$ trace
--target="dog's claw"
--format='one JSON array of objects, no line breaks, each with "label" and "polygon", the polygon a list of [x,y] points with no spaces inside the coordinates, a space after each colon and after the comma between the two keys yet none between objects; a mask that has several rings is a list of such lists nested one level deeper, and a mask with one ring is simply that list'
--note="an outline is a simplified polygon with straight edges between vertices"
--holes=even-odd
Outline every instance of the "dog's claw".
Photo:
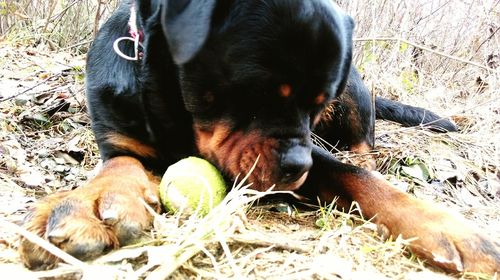
[{"label": "dog's claw", "polygon": [[56,229],[57,230],[52,230],[52,231],[48,233],[47,237],[50,242],[56,245],[59,245],[68,240],[67,236],[66,235],[62,230]]},{"label": "dog's claw", "polygon": [[436,213],[434,222],[418,229],[418,238],[410,243],[410,249],[417,255],[427,260],[431,263],[449,272],[457,273],[470,272],[477,272],[489,274],[500,273],[500,247],[488,238],[477,232],[460,220],[456,220],[450,216],[440,216]]},{"label": "dog's claw", "polygon": [[105,225],[111,226],[115,225],[118,221],[118,215],[117,211],[116,211],[109,209],[101,213],[101,218]]},{"label": "dog's claw", "polygon": [[442,256],[438,254],[433,254],[432,253],[433,257],[432,261],[434,262],[445,269],[450,271],[454,271],[463,272],[463,265],[461,261],[458,256],[455,255],[450,259],[446,257]]}]

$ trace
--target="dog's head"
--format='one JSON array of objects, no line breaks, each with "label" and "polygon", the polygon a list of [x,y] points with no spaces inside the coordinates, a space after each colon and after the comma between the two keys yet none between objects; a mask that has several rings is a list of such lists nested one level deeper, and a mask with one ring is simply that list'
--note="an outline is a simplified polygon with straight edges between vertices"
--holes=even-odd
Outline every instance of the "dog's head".
[{"label": "dog's head", "polygon": [[245,175],[259,157],[258,162],[249,179],[255,189],[264,190],[275,184],[277,190],[294,190],[304,182],[312,165],[311,148],[311,132],[331,100],[343,90],[350,67],[353,23],[351,19],[329,0],[310,0],[306,1],[280,0],[236,1],[223,0],[183,1],[164,1],[162,13],[162,25],[173,59],[179,67],[179,79],[186,109],[192,114],[198,149],[201,155],[214,163],[229,176]]}]

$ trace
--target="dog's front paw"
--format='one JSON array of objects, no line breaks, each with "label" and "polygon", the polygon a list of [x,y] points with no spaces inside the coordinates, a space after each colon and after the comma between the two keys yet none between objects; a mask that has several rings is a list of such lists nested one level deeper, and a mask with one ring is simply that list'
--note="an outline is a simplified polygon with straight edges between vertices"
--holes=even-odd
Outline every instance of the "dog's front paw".
[{"label": "dog's front paw", "polygon": [[412,252],[428,261],[428,262],[449,272],[477,272],[481,273],[492,274],[500,272],[500,246],[498,238],[490,238],[469,226],[462,219],[444,211],[438,209],[434,206],[425,203],[418,209],[413,209],[413,213],[407,215],[405,220],[401,220],[392,227],[391,232],[396,233],[400,233],[406,238],[415,238],[410,244],[410,248]]},{"label": "dog's front paw", "polygon": [[[134,242],[150,227],[152,218],[141,200],[142,199],[159,210],[159,203],[155,184],[151,183],[146,177],[142,178],[133,172],[119,176],[109,172],[97,177],[86,186],[72,191],[57,193],[52,195],[37,203],[27,216],[24,225],[26,229],[49,241],[71,255],[83,260],[92,259],[112,249]],[[19,248],[21,257],[26,266],[33,269],[44,269],[55,265],[59,260],[43,249],[25,238],[21,238]]]},{"label": "dog's front paw", "polygon": [[472,230],[464,224],[460,223],[451,224],[446,222],[437,224],[431,228],[426,228],[427,232],[419,234],[417,240],[411,243],[410,247],[413,252],[425,258],[431,263],[448,271],[453,272],[478,272],[491,274],[500,272],[500,247],[499,243],[479,233]]}]

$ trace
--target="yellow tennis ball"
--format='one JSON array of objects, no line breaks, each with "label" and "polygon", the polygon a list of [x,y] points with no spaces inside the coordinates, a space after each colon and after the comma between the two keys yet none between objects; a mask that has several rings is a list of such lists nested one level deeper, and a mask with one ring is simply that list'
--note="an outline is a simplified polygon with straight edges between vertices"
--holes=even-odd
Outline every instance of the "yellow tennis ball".
[{"label": "yellow tennis ball", "polygon": [[163,205],[169,212],[177,213],[179,212],[190,215],[195,214],[202,216],[206,215],[210,210],[221,202],[225,197],[227,188],[224,179],[215,166],[203,159],[195,157],[187,157],[168,167],[159,186],[160,198]]}]

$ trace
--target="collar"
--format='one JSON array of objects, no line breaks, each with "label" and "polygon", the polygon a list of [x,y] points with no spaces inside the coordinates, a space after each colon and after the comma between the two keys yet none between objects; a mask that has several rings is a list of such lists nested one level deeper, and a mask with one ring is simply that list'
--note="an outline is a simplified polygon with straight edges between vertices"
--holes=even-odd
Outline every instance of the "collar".
[{"label": "collar", "polygon": [[130,16],[128,24],[129,28],[129,33],[131,37],[131,38],[136,39],[141,43],[143,42],[144,38],[143,39],[144,36],[143,31],[138,29],[137,22],[137,14],[134,3],[133,5],[132,3],[130,10]]}]

